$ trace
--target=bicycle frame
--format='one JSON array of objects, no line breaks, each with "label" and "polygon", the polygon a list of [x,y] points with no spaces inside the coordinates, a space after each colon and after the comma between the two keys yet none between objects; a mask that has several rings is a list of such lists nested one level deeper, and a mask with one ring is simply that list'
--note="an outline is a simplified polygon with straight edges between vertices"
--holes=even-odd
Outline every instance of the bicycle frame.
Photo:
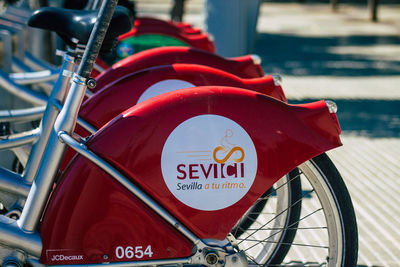
[{"label": "bicycle frame", "polygon": [[[146,216],[153,219],[152,224],[164,226],[156,229],[167,235],[173,235],[177,245],[184,246],[174,258],[158,258],[151,260],[123,262],[128,259],[122,256],[117,263],[109,263],[108,255],[112,256],[114,260],[118,255],[102,254],[101,263],[97,258],[92,266],[103,266],[106,261],[110,266],[178,264],[215,265],[215,259],[223,258],[226,265],[247,265],[246,256],[241,251],[237,251],[226,236],[234,224],[248,209],[276,180],[302,162],[340,144],[338,135],[340,131],[335,115],[331,113],[324,101],[308,105],[292,106],[266,96],[242,89],[218,87],[195,88],[172,92],[159,96],[150,101],[146,101],[128,110],[116,118],[86,143],[76,141],[71,137],[86,88],[87,81],[116,4],[115,0],[103,1],[96,25],[92,33],[78,70],[71,78],[71,85],[60,113],[55,118],[53,125],[41,125],[50,132],[47,144],[36,147],[44,148],[42,157],[35,159],[40,161],[20,218],[17,222],[0,215],[0,244],[16,250],[13,256],[17,258],[4,260],[3,265],[7,266],[26,260],[24,253],[39,258],[52,249],[47,246],[53,230],[57,231],[64,227],[64,233],[68,233],[72,226],[67,228],[57,223],[57,213],[61,212],[68,217],[73,211],[82,211],[82,206],[75,205],[76,209],[57,209],[57,198],[64,196],[59,192],[68,192],[68,183],[63,181],[79,182],[86,178],[76,174],[79,164],[85,163],[83,157],[77,157],[64,175],[49,202],[49,197],[67,144],[90,161],[86,168],[95,168],[90,178],[96,177],[99,172],[107,175],[105,180],[119,183],[117,191],[124,196],[129,195],[138,198],[133,201],[141,214],[150,211],[158,216]],[[161,182],[159,175],[149,176],[149,180],[136,178],[132,170],[127,164],[132,158],[133,152],[139,152],[138,158],[146,158],[144,146],[150,151],[151,159],[155,155],[160,156],[160,147],[154,144],[163,144],[183,122],[203,115],[231,121],[234,126],[246,125],[246,121],[250,118],[248,129],[252,129],[247,140],[251,142],[242,149],[242,158],[246,153],[246,162],[253,164],[249,169],[254,173],[254,184],[248,184],[249,192],[242,190],[244,194],[239,204],[231,203],[221,208],[216,208],[209,211],[186,206],[184,202],[178,201],[170,192],[163,201],[156,191],[168,192],[166,186]],[[64,70],[60,76],[56,86],[54,101],[62,102],[69,74],[63,78]],[[63,255],[64,257],[81,266],[91,261],[78,255]],[[118,143],[118,147],[127,147],[123,154],[116,156],[113,142]],[[216,219],[223,217],[217,232],[213,232],[211,225]],[[266,116],[273,119],[267,124],[255,118],[254,114]],[[138,171],[138,177],[142,177],[144,169],[152,171],[150,161]],[[58,111],[55,103],[49,103],[48,108],[54,110],[48,114],[56,115]],[[89,187],[82,187],[75,190],[84,193]],[[42,262],[49,263],[52,259],[42,258]],[[118,133],[124,134],[124,138],[116,138]],[[295,153],[297,149],[302,151],[301,156]],[[258,156],[261,164],[255,167]],[[116,161],[116,157],[123,157],[121,162]],[[194,219],[193,214],[201,214],[201,216]],[[31,259],[32,263],[39,264],[36,259]],[[154,188],[148,185],[157,181]],[[146,137],[144,141],[135,137]],[[132,138],[126,139],[125,137],[131,134]],[[49,208],[44,214],[46,204]],[[87,230],[86,226],[79,229]],[[244,107],[243,111],[237,107]],[[38,233],[40,223],[42,227]],[[259,177],[266,174],[265,178]]]},{"label": "bicycle frame", "polygon": [[10,78],[8,74],[0,70],[0,86],[5,89],[9,92],[13,94],[26,101],[36,105],[43,105],[47,104],[48,96],[42,93],[37,92],[33,90],[23,86],[15,82],[11,79]]},{"label": "bicycle frame", "polygon": [[[31,185],[39,165],[56,118],[60,110],[60,105],[64,100],[65,94],[73,71],[75,67],[74,57],[69,56],[67,52],[64,57],[64,64],[62,65],[60,75],[48,100],[46,108],[44,112],[45,115],[42,119],[40,128],[25,133],[13,135],[0,143],[1,148],[9,148],[37,141],[31,152],[28,161],[25,171],[22,176],[13,173],[2,168],[2,174],[0,177],[0,188],[25,198],[28,194],[29,190],[25,190],[27,185]],[[40,115],[44,108],[40,107],[38,108],[34,108],[32,113],[38,114]],[[18,118],[18,116],[13,116],[10,118]],[[16,186],[17,182],[20,186]],[[18,188],[23,188],[22,190]]]},{"label": "bicycle frame", "polygon": [[[49,166],[42,165],[38,169],[34,185],[31,189],[19,221],[10,223],[10,221],[2,218],[0,230],[0,243],[5,244],[10,247],[22,249],[35,256],[40,256],[41,246],[40,237],[36,230],[47,199],[51,189],[52,182],[60,164],[64,148],[66,147],[58,140],[58,135],[60,131],[65,131],[71,133],[74,126],[74,122],[86,89],[86,80],[90,73],[94,60],[97,56],[104,36],[117,2],[118,1],[105,1],[99,12],[99,18],[93,31],[86,51],[83,57],[83,63],[74,77],[65,103],[61,111],[54,124],[54,128],[51,126],[48,127],[50,134],[48,143],[45,147],[43,154],[43,162],[54,160]],[[61,84],[67,80],[61,77],[65,73],[61,73],[60,78],[60,89],[64,88]]]},{"label": "bicycle frame", "polygon": [[[7,172],[4,172],[0,180],[0,187],[10,192],[14,192],[15,193],[23,198],[27,196],[28,190],[26,185],[32,183],[34,173],[36,172],[44,149],[44,145],[47,141],[49,134],[48,132],[41,133],[40,129],[36,129],[34,130],[9,136],[5,139],[1,140],[0,147],[2,149],[14,148],[22,145],[31,144],[38,141],[29,159],[27,168],[21,179],[15,180],[13,175],[6,176]],[[40,107],[31,109],[10,111],[3,112],[2,121],[28,121],[32,119],[38,119],[44,111],[44,107]],[[61,108],[60,99],[53,102],[53,106],[50,110],[51,115],[45,117],[43,125],[52,125],[54,122],[54,117]],[[20,92],[20,95],[27,95],[28,97],[31,91],[12,82],[6,75],[3,75],[3,84],[11,83],[14,87],[5,86],[8,88],[15,88],[14,92]],[[93,127],[82,120],[78,118],[78,122],[83,128],[92,133],[96,131]],[[37,97],[30,101],[35,102],[39,102]],[[18,181],[22,181],[19,187],[23,189],[18,189]],[[49,129],[45,126],[42,126],[41,129]],[[67,68],[63,67],[61,73]],[[60,91],[56,88],[56,92]],[[39,135],[41,137],[38,142]],[[212,55],[205,55],[209,57]],[[242,64],[243,67],[246,64]]]},{"label": "bicycle frame", "polygon": [[58,77],[59,70],[52,72],[49,70],[46,70],[42,71],[24,73],[11,73],[9,76],[12,80],[19,84],[23,85],[41,83],[54,80]]}]

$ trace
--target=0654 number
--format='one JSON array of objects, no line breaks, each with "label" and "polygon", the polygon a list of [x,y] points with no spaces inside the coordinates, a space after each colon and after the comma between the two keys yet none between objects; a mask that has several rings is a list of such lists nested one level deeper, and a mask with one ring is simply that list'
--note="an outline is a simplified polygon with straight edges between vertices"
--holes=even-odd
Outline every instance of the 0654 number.
[{"label": "0654 number", "polygon": [[149,245],[145,248],[142,246],[134,246],[136,247],[129,246],[125,247],[121,246],[116,247],[115,254],[118,259],[126,258],[130,259],[135,258],[140,259],[144,257],[145,256],[149,256],[147,257],[151,258],[153,254],[152,249],[150,245]]}]

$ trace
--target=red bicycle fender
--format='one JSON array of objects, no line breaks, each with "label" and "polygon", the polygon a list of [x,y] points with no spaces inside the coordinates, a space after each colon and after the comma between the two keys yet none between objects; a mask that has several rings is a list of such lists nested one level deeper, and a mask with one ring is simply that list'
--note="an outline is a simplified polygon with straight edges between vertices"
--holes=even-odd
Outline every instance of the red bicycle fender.
[{"label": "red bicycle fender", "polygon": [[161,47],[147,50],[134,54],[120,61],[96,77],[96,83],[97,85],[94,92],[99,90],[108,84],[128,74],[154,66],[165,65],[176,63],[198,64],[216,68],[233,74],[243,78],[251,78],[262,77],[264,74],[260,65],[255,63],[250,55],[235,58],[227,59],[211,53],[197,49],[185,47]]},{"label": "red bicycle fender", "polygon": [[[234,88],[210,86],[179,90],[156,97],[149,101],[136,105],[116,118],[99,131],[88,144],[89,148],[129,176],[142,188],[171,212],[201,238],[223,239],[236,222],[251,205],[259,197],[281,177],[303,162],[330,149],[341,146],[336,115],[330,113],[324,101],[303,105],[289,105],[264,95],[251,91]],[[254,145],[257,156],[257,175],[250,192],[234,205],[224,209],[199,215],[198,211],[176,200],[165,185],[160,168],[160,159],[164,145],[171,134],[180,124],[194,117],[210,114],[226,118],[239,125],[249,136]],[[207,131],[208,137],[212,138],[213,127],[218,127],[218,122],[211,121]],[[231,217],[217,226],[213,225],[218,218]],[[225,133],[218,132],[214,138],[217,144]],[[189,141],[198,142],[188,136]],[[124,152],[117,148],[123,146]]]},{"label": "red bicycle fender", "polygon": [[136,17],[135,20],[135,28],[152,25],[151,26],[165,27],[171,29],[172,31],[176,31],[181,32],[185,34],[197,34],[201,33],[201,29],[192,27],[190,25],[182,26],[175,23],[171,21],[167,21],[155,18],[145,17]]},{"label": "red bicycle fender", "polygon": [[207,51],[215,54],[216,49],[214,43],[208,37],[207,33],[191,34],[187,34],[173,30],[167,28],[149,25],[141,27],[137,28],[132,28],[129,32],[119,36],[118,41],[122,41],[128,38],[135,36],[150,34],[156,34],[168,36],[175,38],[181,41],[189,46]]},{"label": "red bicycle fender", "polygon": [[110,84],[85,101],[80,110],[80,117],[98,129],[120,113],[138,103],[154,87],[160,84],[158,91],[161,93],[170,90],[174,90],[188,87],[212,85],[238,87],[251,90],[268,95],[280,100],[286,100],[281,87],[275,84],[272,76],[265,76],[260,78],[248,79],[243,79],[223,71],[217,69],[199,65],[187,64],[173,64],[164,66],[150,68],[143,71],[134,73],[126,76],[114,83]]},{"label": "red bicycle fender", "polygon": [[[274,83],[272,76],[265,76],[260,78],[248,79],[242,79],[238,77],[220,70],[199,65],[187,64],[175,64],[150,68],[146,70],[127,75],[97,92],[92,97],[85,101],[80,110],[79,116],[98,130],[113,118],[125,110],[136,104],[152,91],[151,96],[155,91],[159,94],[166,90],[175,90],[187,87],[214,85],[238,87],[256,91],[284,101],[286,101],[282,88]],[[68,149],[59,170],[64,170],[66,166],[76,152]],[[86,136],[90,134],[78,125],[75,132],[82,136]]]},{"label": "red bicycle fender", "polygon": [[[303,105],[289,105],[259,93],[236,88],[211,86],[185,89],[161,95],[138,104],[114,119],[94,135],[87,143],[88,148],[115,167],[201,239],[224,239],[235,224],[254,202],[281,177],[303,162],[321,153],[341,145],[339,137],[340,130],[335,115],[330,113],[324,101]],[[98,167],[81,156],[77,156],[64,173],[49,203],[41,225],[43,245],[42,263],[54,263],[49,255],[56,249],[83,257],[77,263],[103,262],[106,254],[108,261],[124,261],[116,251],[118,247],[135,246],[151,246],[154,253],[152,258],[183,257],[190,254],[191,244]]]}]

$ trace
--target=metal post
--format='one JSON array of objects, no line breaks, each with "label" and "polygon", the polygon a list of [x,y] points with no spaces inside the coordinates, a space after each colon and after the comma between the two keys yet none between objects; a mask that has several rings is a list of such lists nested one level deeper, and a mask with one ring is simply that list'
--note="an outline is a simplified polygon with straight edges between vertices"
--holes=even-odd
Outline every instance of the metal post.
[{"label": "metal post", "polygon": [[368,0],[368,2],[370,13],[370,17],[371,21],[376,22],[378,21],[377,13],[378,7],[378,0]]},{"label": "metal post", "polygon": [[12,68],[12,59],[11,61],[12,55],[12,47],[11,36],[10,32],[9,32],[5,30],[0,30],[0,38],[2,39],[4,47],[4,55],[3,53],[4,61],[4,65],[3,67],[6,72],[11,72]]},{"label": "metal post", "polygon": [[214,41],[217,49],[217,53],[223,56],[228,57],[240,56],[249,53],[252,49],[255,36],[260,0],[249,0],[245,1],[241,0],[207,0],[205,7],[207,31],[214,36]]},{"label": "metal post", "polygon": [[338,6],[339,0],[332,0],[330,1],[331,5],[331,8],[333,12],[336,12],[338,10]]}]

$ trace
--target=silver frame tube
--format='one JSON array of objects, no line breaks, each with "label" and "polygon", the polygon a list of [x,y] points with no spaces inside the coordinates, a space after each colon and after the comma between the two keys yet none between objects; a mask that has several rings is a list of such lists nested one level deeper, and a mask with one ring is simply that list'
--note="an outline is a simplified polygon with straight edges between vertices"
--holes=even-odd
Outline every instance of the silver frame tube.
[{"label": "silver frame tube", "polygon": [[[58,138],[58,132],[62,131],[71,132],[73,130],[79,110],[87,88],[86,81],[92,70],[93,64],[97,57],[113,13],[118,0],[109,0],[103,2],[99,12],[98,17],[88,41],[87,48],[84,53],[77,72],[72,79],[72,83],[69,89],[63,108],[56,118],[53,127],[49,127],[51,132],[50,133],[47,144],[44,144],[44,152],[39,163],[37,173],[32,177],[33,183],[20,218],[18,221],[19,226],[25,231],[35,231],[38,225],[49,195],[51,191],[54,180],[66,148],[65,144],[61,143]],[[51,102],[47,107],[52,107]]]},{"label": "silver frame tube", "polygon": [[39,93],[28,88],[22,86],[16,83],[8,77],[8,74],[2,71],[0,71],[0,87],[2,87],[9,92],[22,99],[31,103],[38,105],[45,105],[47,102],[48,98],[45,94]]},{"label": "silver frame tube", "polygon": [[[37,87],[43,91],[48,95],[50,95],[51,91],[54,86],[54,81],[57,77],[57,75],[52,75],[52,73],[56,73],[59,72],[59,69],[43,69],[37,70],[33,69],[25,64],[24,62],[19,59],[15,57],[12,57],[12,71],[19,74],[22,73],[32,73],[36,71],[50,71],[51,75],[50,73],[51,79],[50,77],[46,78],[34,79],[33,78],[29,80],[29,84],[34,84],[36,88]],[[15,80],[15,82],[23,86],[24,82],[25,81],[21,80]],[[12,79],[12,76],[9,78]]]},{"label": "silver frame tube", "polygon": [[97,129],[93,126],[87,122],[85,121],[80,117],[78,117],[77,120],[77,124],[78,124],[83,128],[89,132],[90,134],[94,134],[99,129]]},{"label": "silver frame tube", "polygon": [[31,184],[33,181],[43,156],[46,145],[57,117],[59,113],[60,102],[63,102],[70,79],[69,75],[65,75],[70,73],[74,70],[75,66],[74,58],[65,53],[64,58],[64,62],[61,69],[59,77],[55,85],[49,98],[49,101],[46,107],[40,127],[41,131],[41,134],[37,142],[34,146],[30,155],[28,161],[25,171],[24,178],[26,182]]},{"label": "silver frame tube", "polygon": [[23,85],[33,84],[37,83],[41,83],[49,81],[56,80],[58,76],[60,70],[56,71],[46,70],[41,70],[43,71],[29,72],[17,73],[13,73],[9,74],[10,79],[11,79],[18,84]]},{"label": "silver frame tube", "polygon": [[0,150],[8,149],[25,145],[30,144],[32,144],[37,141],[40,135],[40,130],[41,129],[37,128],[30,131],[22,132],[23,133],[13,134],[8,136],[4,138],[0,138]]},{"label": "silver frame tube", "polygon": [[[93,134],[99,130],[92,125],[78,116],[77,119],[76,123],[86,130],[91,134]],[[60,110],[60,112],[63,107],[59,102],[57,103],[55,103],[55,107],[59,110]],[[88,90],[87,89],[85,95],[87,95]]]},{"label": "silver frame tube", "polygon": [[60,70],[60,68],[58,67],[45,62],[37,58],[30,53],[29,52],[25,52],[25,54],[24,63],[33,70],[39,71],[44,70],[49,70],[52,72],[59,72]]},{"label": "silver frame tube", "polygon": [[36,232],[35,233],[31,232],[27,232],[21,231],[17,221],[13,220],[1,215],[0,218],[0,243],[10,248],[20,250],[22,249],[25,252],[36,257],[40,257],[42,249],[42,244],[40,234]]},{"label": "silver frame tube", "polygon": [[0,178],[1,190],[16,195],[26,198],[28,196],[31,186],[30,184],[25,184],[20,174],[15,173],[3,168],[0,168]]},{"label": "silver frame tube", "polygon": [[39,106],[41,107],[28,108],[24,109],[4,110],[0,111],[0,121],[3,122],[26,122],[41,119],[45,110],[46,106]]},{"label": "silver frame tube", "polygon": [[[16,73],[31,72],[35,71],[35,70],[26,65],[22,60],[14,56],[12,56],[12,71]],[[40,71],[43,70],[42,68]]]},{"label": "silver frame tube", "polygon": [[[15,57],[12,57],[12,68],[11,68],[14,73],[19,73],[17,74],[24,73],[31,73],[35,71],[32,69],[19,59]],[[51,90],[54,86],[54,82],[53,80],[45,81],[41,81],[46,79],[40,79],[36,80],[32,79],[28,82],[35,85],[35,87],[40,87],[38,88],[47,94],[45,95],[50,95]],[[23,85],[24,82],[20,80],[14,80],[9,75],[10,80],[13,80],[14,82],[18,84]]]},{"label": "silver frame tube", "polygon": [[66,146],[59,141],[58,134],[61,131],[72,132],[79,109],[86,90],[86,79],[79,76],[76,74],[72,80],[72,84],[62,110],[57,117],[53,127],[50,128],[51,132],[47,144],[44,144],[44,151],[41,162],[44,164],[39,164],[37,172],[32,179],[33,183],[24,207],[20,218],[18,222],[21,228],[25,231],[35,231],[39,223],[53,185],[54,179],[59,168]]}]

